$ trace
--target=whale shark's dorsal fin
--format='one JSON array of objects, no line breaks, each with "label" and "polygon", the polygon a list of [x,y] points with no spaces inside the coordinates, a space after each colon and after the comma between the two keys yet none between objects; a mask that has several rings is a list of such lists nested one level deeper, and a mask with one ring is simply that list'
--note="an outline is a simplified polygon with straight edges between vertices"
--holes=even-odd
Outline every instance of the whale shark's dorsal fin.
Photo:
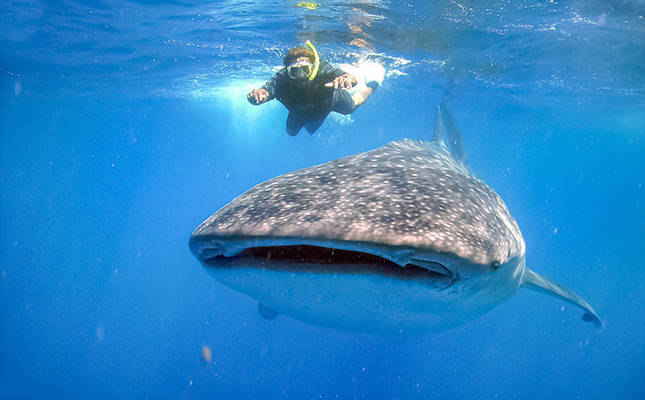
[{"label": "whale shark's dorsal fin", "polygon": [[520,287],[527,288],[541,292],[566,301],[584,310],[583,320],[593,322],[596,328],[601,329],[603,326],[599,316],[591,306],[583,299],[571,290],[546,277],[539,274],[527,268],[525,268]]},{"label": "whale shark's dorsal fin", "polygon": [[[472,171],[468,163],[464,146],[462,136],[453,117],[446,104],[442,103],[436,107],[434,126],[432,137],[432,141],[442,148],[456,161],[464,168],[464,173],[483,181],[480,176]],[[448,140],[447,144],[444,139],[444,135]]]},{"label": "whale shark's dorsal fin", "polygon": [[448,142],[451,154],[456,159],[460,161],[465,165],[468,165],[468,163],[466,155],[462,136],[452,115],[445,103],[440,104],[441,112],[446,133],[448,138]]},{"label": "whale shark's dorsal fin", "polygon": [[432,141],[435,142],[441,146],[445,147],[445,143],[443,137],[444,128],[443,127],[443,119],[440,105],[437,105],[435,115],[434,126],[432,138]]}]

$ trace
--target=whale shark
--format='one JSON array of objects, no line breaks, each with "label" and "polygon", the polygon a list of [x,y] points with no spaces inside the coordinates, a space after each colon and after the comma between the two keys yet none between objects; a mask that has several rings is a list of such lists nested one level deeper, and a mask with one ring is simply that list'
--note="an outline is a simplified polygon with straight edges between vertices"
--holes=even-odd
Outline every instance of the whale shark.
[{"label": "whale shark", "polygon": [[402,334],[424,334],[446,330],[473,320],[507,300],[520,288],[534,289],[571,303],[584,311],[583,319],[602,329],[602,322],[593,308],[572,290],[526,267],[526,245],[518,225],[500,196],[473,173],[468,165],[461,135],[448,107],[441,105],[436,108],[435,123],[431,141],[402,139],[373,150],[284,174],[259,184],[240,195],[211,216],[195,229],[189,240],[189,248],[209,274],[221,283],[258,301],[260,314],[271,320],[281,314],[309,324],[358,332]]}]

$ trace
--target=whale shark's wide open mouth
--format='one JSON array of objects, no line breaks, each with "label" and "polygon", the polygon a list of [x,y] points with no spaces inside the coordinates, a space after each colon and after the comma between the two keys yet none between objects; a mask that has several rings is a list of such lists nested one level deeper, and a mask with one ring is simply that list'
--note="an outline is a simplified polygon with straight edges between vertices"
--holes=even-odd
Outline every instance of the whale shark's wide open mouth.
[{"label": "whale shark's wide open mouth", "polygon": [[453,278],[445,267],[438,264],[436,270],[441,271],[445,269],[446,273],[434,271],[410,263],[403,267],[391,261],[379,256],[362,252],[307,245],[290,245],[288,246],[272,246],[247,248],[233,256],[219,255],[203,260],[204,265],[211,267],[252,267],[285,272],[307,272],[331,274],[372,274],[406,280],[426,280],[439,283],[444,287],[450,286],[453,282]]}]

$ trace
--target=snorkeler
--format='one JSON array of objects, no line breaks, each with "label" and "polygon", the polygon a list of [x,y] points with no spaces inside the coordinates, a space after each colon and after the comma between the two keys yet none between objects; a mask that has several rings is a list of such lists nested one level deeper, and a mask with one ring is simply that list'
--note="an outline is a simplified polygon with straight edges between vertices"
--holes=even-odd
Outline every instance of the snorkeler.
[{"label": "snorkeler", "polygon": [[350,89],[358,83],[356,77],[320,59],[318,54],[311,42],[307,40],[306,47],[297,47],[290,50],[284,58],[284,68],[280,69],[274,76],[259,89],[255,89],[248,93],[247,98],[252,105],[259,105],[276,98],[289,110],[286,126],[287,133],[292,136],[296,136],[303,126],[311,135],[321,126],[328,114],[332,111],[347,115],[353,113],[360,105],[364,103],[377,88],[379,84],[375,79],[366,83],[366,88],[351,95],[346,89]]}]

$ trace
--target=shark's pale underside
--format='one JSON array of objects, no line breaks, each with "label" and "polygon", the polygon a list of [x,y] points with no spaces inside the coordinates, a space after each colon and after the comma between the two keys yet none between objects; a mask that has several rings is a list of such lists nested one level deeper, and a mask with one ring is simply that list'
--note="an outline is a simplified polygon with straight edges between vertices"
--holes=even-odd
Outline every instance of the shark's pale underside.
[{"label": "shark's pale underside", "polygon": [[[280,313],[311,324],[354,331],[414,334],[445,330],[472,320],[510,298],[520,286],[535,289],[572,303],[585,311],[583,318],[602,328],[598,315],[586,301],[567,288],[525,267],[525,243],[517,223],[500,197],[470,171],[466,161],[460,134],[446,107],[437,108],[432,142],[403,139],[373,150],[282,175],[255,186],[230,202],[201,224],[190,237],[190,249],[212,276],[222,283],[259,301],[261,314],[266,318],[274,318]],[[449,150],[443,139],[444,133],[448,136]]]}]

